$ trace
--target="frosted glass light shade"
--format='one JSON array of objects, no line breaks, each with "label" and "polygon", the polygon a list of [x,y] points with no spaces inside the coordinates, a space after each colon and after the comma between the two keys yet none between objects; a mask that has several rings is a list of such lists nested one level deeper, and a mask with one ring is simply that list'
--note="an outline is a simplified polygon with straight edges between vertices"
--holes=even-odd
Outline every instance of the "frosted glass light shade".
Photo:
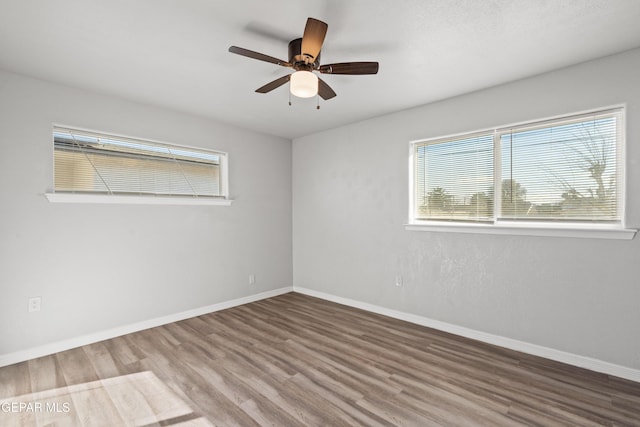
[{"label": "frosted glass light shade", "polygon": [[318,77],[313,73],[309,71],[296,71],[291,75],[290,82],[290,91],[294,96],[302,98],[307,98],[315,96],[318,92]]}]

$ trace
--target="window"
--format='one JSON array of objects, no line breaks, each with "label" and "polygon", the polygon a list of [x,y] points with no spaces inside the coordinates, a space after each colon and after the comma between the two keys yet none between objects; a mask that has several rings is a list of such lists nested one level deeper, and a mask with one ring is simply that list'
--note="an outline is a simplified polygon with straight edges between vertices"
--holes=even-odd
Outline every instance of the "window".
[{"label": "window", "polygon": [[493,136],[489,133],[470,135],[415,145],[416,173],[416,218],[440,220],[488,220],[492,219],[493,157]]},{"label": "window", "polygon": [[412,142],[413,167],[412,174],[413,191],[411,219],[413,225],[427,224],[470,225],[516,228],[538,226],[591,228],[595,227],[622,228],[623,221],[624,133],[622,107],[544,121],[517,125],[452,137]]},{"label": "window", "polygon": [[62,127],[53,127],[54,155],[54,189],[56,195],[72,194],[122,196],[152,196],[164,198],[195,198],[203,200],[226,200],[226,157],[224,153],[172,145],[144,140],[110,135]]}]

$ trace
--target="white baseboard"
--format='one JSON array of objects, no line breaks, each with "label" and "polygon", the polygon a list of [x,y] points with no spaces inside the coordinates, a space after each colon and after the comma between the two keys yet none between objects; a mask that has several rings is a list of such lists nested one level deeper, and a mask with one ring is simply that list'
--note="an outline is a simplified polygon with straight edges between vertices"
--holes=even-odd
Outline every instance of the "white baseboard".
[{"label": "white baseboard", "polygon": [[598,372],[634,381],[640,383],[640,370],[635,369],[599,360],[513,339],[471,329],[440,321],[375,305],[333,295],[305,288],[294,286],[292,291],[311,296],[394,318],[406,321],[494,345],[560,362]]},{"label": "white baseboard", "polygon": [[542,346],[483,332],[428,318],[313,290],[296,286],[286,287],[169,315],[90,334],[56,342],[0,356],[0,367],[59,352],[143,330],[253,302],[287,293],[292,291],[406,321],[490,344],[561,362],[633,381],[640,382],[640,370],[619,365]]},{"label": "white baseboard", "polygon": [[8,354],[0,355],[0,367],[13,364],[82,346],[143,330],[186,319],[230,308],[287,293],[292,292],[292,287],[281,288],[211,305],[156,318],[86,335],[56,342]]}]

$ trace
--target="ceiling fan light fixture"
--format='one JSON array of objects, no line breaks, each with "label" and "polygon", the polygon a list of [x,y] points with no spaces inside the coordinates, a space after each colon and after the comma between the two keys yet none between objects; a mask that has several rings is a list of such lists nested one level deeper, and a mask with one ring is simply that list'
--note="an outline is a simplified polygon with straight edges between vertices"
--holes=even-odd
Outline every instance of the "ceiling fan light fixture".
[{"label": "ceiling fan light fixture", "polygon": [[292,95],[302,98],[309,98],[317,95],[325,101],[333,98],[337,95],[326,82],[313,73],[314,71],[323,74],[360,75],[377,74],[379,66],[378,62],[347,62],[328,64],[320,64],[320,57],[328,26],[325,22],[309,17],[306,24],[303,36],[290,41],[288,47],[289,57],[288,61],[236,46],[229,47],[229,52],[239,55],[293,69],[295,72],[278,78],[258,88],[255,92],[264,94],[272,91],[290,82],[290,101]]},{"label": "ceiling fan light fixture", "polygon": [[302,98],[309,98],[318,94],[318,77],[313,73],[309,71],[297,71],[290,75],[290,91],[292,95]]}]

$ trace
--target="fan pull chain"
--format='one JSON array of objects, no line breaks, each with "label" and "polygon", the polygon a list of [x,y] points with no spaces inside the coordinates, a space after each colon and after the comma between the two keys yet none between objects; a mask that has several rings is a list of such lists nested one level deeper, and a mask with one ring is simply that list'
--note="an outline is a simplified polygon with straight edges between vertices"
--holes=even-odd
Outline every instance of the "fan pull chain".
[{"label": "fan pull chain", "polygon": [[317,94],[316,97],[317,101],[317,105],[316,109],[318,110],[320,109],[319,100],[319,94]]},{"label": "fan pull chain", "polygon": [[292,105],[291,98],[291,91],[289,91],[289,101],[288,103],[290,107]]}]

